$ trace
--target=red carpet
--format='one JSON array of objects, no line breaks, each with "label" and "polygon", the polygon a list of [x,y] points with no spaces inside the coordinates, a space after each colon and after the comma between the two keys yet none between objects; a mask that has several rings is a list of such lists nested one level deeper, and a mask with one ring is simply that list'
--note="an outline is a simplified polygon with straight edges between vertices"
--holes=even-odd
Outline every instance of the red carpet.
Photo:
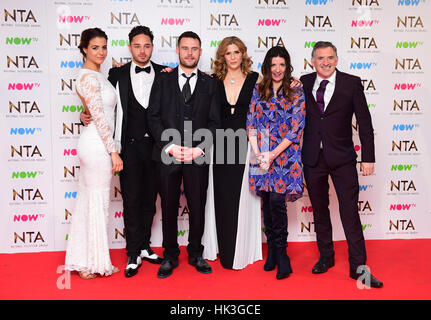
[{"label": "red carpet", "polygon": [[[218,261],[210,262],[214,272],[209,275],[200,274],[188,264],[185,247],[181,247],[180,265],[168,279],[160,279],[156,277],[158,266],[144,262],[137,276],[130,278],[124,278],[123,269],[127,261],[124,249],[110,251],[113,264],[121,268],[121,272],[109,277],[98,278],[91,280],[83,280],[73,272],[70,281],[70,289],[57,289],[57,279],[63,274],[57,274],[57,268],[64,263],[65,252],[30,253],[16,254],[0,254],[0,299],[5,300],[26,299],[49,299],[53,300],[74,299],[90,300],[95,299],[202,300],[322,300],[363,300],[409,299],[422,300],[431,298],[431,279],[429,275],[431,268],[431,239],[421,240],[370,240],[366,242],[369,265],[373,274],[384,283],[383,289],[358,289],[355,280],[348,278],[347,246],[345,241],[335,242],[335,266],[325,274],[313,275],[311,269],[318,257],[315,242],[301,243],[289,243],[288,251],[294,272],[289,278],[282,280],[275,280],[276,271],[268,272],[263,271],[263,261],[259,261],[241,271],[225,270]],[[161,254],[163,248],[155,248],[156,253]],[[264,245],[264,256],[266,256],[266,245]]]}]

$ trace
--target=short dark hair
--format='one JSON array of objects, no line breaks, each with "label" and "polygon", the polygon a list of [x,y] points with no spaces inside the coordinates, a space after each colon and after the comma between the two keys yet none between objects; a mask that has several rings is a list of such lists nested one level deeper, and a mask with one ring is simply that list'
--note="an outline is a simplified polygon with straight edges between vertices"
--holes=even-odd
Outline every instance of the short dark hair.
[{"label": "short dark hair", "polygon": [[140,26],[135,26],[130,32],[128,36],[129,38],[129,43],[131,43],[134,37],[140,34],[142,34],[147,35],[150,39],[152,44],[154,37],[152,32],[147,26],[143,26],[139,25]]},{"label": "short dark hair", "polygon": [[80,39],[80,43],[78,46],[79,50],[84,57],[85,59],[86,55],[83,49],[88,48],[89,44],[90,41],[94,38],[98,37],[102,37],[108,40],[108,38],[105,32],[101,29],[96,27],[97,28],[92,28],[86,29],[82,31]]},{"label": "short dark hair", "polygon": [[325,41],[319,41],[317,42],[316,42],[313,48],[311,56],[314,57],[315,53],[316,50],[320,48],[325,48],[330,47],[334,50],[335,54],[336,57],[337,55],[337,48],[331,42]]},{"label": "short dark hair", "polygon": [[191,31],[185,31],[178,37],[177,46],[179,46],[181,39],[186,38],[190,38],[197,39],[199,42],[200,47],[201,45],[201,40],[200,38],[195,32]]}]

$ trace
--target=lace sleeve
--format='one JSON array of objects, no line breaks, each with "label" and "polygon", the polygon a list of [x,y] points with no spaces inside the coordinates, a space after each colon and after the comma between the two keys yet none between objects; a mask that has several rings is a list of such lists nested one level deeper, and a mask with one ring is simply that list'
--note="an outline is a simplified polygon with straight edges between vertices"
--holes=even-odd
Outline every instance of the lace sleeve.
[{"label": "lace sleeve", "polygon": [[103,110],[103,103],[101,95],[101,86],[97,78],[94,74],[84,74],[79,81],[79,92],[82,96],[90,112],[98,133],[102,140],[106,148],[109,153],[113,152],[117,152],[117,150],[113,139],[111,130],[105,118]]}]

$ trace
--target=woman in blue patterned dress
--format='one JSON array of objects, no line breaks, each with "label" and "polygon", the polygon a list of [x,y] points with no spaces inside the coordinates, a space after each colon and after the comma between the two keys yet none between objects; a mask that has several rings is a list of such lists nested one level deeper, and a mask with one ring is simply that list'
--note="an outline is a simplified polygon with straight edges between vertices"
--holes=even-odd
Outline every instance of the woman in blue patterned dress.
[{"label": "woman in blue patterned dress", "polygon": [[289,258],[286,253],[287,241],[287,224],[286,201],[294,201],[303,196],[303,181],[300,142],[304,126],[305,116],[305,102],[302,87],[290,88],[292,78],[291,74],[293,70],[288,52],[284,47],[277,46],[270,49],[266,54],[262,67],[263,80],[255,86],[247,118],[247,131],[253,151],[250,161],[249,182],[250,189],[257,192],[262,199],[262,208],[268,248],[268,255],[264,267],[265,271],[273,270],[278,265],[276,279],[282,279],[288,277],[292,271]]}]

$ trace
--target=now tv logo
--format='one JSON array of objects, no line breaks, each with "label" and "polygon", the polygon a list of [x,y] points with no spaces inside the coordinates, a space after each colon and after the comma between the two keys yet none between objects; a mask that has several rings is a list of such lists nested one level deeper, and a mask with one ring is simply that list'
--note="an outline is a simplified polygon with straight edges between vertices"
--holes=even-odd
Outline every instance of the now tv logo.
[{"label": "now tv logo", "polygon": [[374,25],[378,24],[379,22],[379,20],[378,20],[372,19],[374,20],[352,20],[351,27],[362,28],[370,28]]},{"label": "now tv logo", "polygon": [[351,62],[349,68],[355,70],[359,70],[363,69],[364,70],[368,70],[372,68],[373,67],[377,66],[377,63],[375,62]]},{"label": "now tv logo", "polygon": [[422,0],[398,0],[398,6],[417,6],[421,3],[423,3],[426,1]]},{"label": "now tv logo", "polygon": [[60,68],[82,68],[83,66],[83,61],[61,61],[60,66]]},{"label": "now tv logo", "polygon": [[419,124],[394,124],[392,130],[393,131],[411,131],[415,129],[415,128],[419,128]]},{"label": "now tv logo", "polygon": [[32,41],[34,42],[38,41],[38,38],[32,38],[14,37],[6,37],[6,45],[30,45]]},{"label": "now tv logo", "polygon": [[366,191],[373,188],[373,185],[369,184],[367,185],[359,185],[359,191]]},{"label": "now tv logo", "polygon": [[84,106],[80,105],[63,105],[62,108],[62,112],[80,112],[84,111]]},{"label": "now tv logo", "polygon": [[309,206],[302,206],[301,211],[301,213],[312,213],[313,211],[313,209],[311,205]]},{"label": "now tv logo", "polygon": [[190,23],[191,20],[188,18],[174,18],[170,17],[172,18],[162,18],[161,23],[161,25],[181,25],[181,26],[185,24],[186,23]]},{"label": "now tv logo", "polygon": [[19,90],[17,91],[26,90],[33,90],[33,88],[38,88],[40,87],[40,83],[9,83],[8,86],[8,90]]},{"label": "now tv logo", "polygon": [[178,66],[180,64],[177,62],[162,62],[162,65],[172,68],[174,68]]},{"label": "now tv logo", "polygon": [[37,175],[40,175],[44,173],[40,171],[22,171],[20,172],[12,172],[12,179],[23,179],[32,178],[36,178]]},{"label": "now tv logo", "polygon": [[13,222],[29,222],[36,221],[39,219],[37,218],[42,218],[46,216],[43,214],[23,214],[21,215],[14,215]]},{"label": "now tv logo", "polygon": [[64,151],[63,155],[66,156],[76,156],[77,154],[77,149],[64,149]]},{"label": "now tv logo", "polygon": [[81,22],[86,21],[90,20],[90,17],[88,16],[71,16],[73,15],[64,16],[60,15],[59,18],[58,22],[61,23],[83,23]]},{"label": "now tv logo", "polygon": [[258,26],[280,26],[278,25],[283,24],[287,23],[287,20],[285,19],[258,19]]},{"label": "now tv logo", "polygon": [[391,204],[389,210],[392,211],[406,211],[411,210],[411,209],[416,207],[416,204],[414,203],[410,203],[406,204]]},{"label": "now tv logo", "polygon": [[418,164],[393,164],[391,167],[391,171],[412,171],[410,170],[418,168]]},{"label": "now tv logo", "polygon": [[396,46],[396,48],[416,48],[417,46],[421,46],[425,43],[422,41],[410,41],[412,42],[404,41],[397,41]]},{"label": "now tv logo", "polygon": [[40,132],[43,130],[40,128],[11,128],[10,133],[10,135],[34,135],[35,132]]},{"label": "now tv logo", "polygon": [[306,0],[305,3],[305,5],[327,5],[328,3],[332,3],[335,1],[333,0]]},{"label": "now tv logo", "polygon": [[76,191],[72,192],[65,192],[65,194],[64,198],[67,199],[76,199],[78,194],[77,193]]},{"label": "now tv logo", "polygon": [[419,87],[421,87],[421,83],[396,83],[394,86],[394,90],[414,90]]}]

